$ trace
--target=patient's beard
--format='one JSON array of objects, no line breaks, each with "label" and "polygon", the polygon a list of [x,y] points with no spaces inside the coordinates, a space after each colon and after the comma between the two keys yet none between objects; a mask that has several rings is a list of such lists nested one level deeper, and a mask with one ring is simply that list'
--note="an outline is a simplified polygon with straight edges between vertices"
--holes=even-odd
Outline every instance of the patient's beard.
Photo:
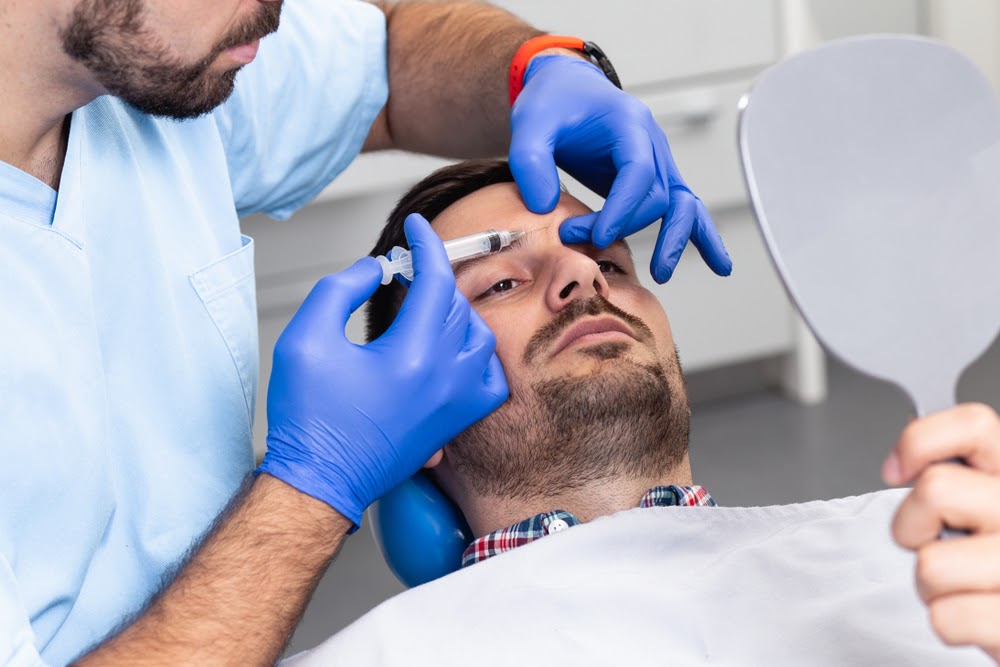
[{"label": "patient's beard", "polygon": [[[602,480],[664,477],[683,461],[688,449],[690,411],[677,356],[652,364],[633,361],[612,345],[595,346],[594,357],[620,357],[601,364],[598,370],[586,376],[545,379],[526,385],[512,382],[510,399],[491,415],[463,432],[449,445],[449,458],[456,472],[477,496],[521,499],[554,496]],[[605,301],[601,311],[622,313]]]}]

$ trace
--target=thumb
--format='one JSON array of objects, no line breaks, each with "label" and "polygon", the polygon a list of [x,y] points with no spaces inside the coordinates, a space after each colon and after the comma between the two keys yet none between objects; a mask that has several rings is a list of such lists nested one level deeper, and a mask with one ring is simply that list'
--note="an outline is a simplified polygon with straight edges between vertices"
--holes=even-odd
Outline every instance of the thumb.
[{"label": "thumb", "polygon": [[512,114],[512,140],[508,158],[512,174],[527,208],[535,214],[544,214],[553,210],[560,198],[559,177],[554,156],[555,137],[553,132],[548,131],[537,119],[528,114],[516,112]]},{"label": "thumb", "polygon": [[591,244],[593,228],[599,217],[599,211],[566,219],[560,226],[560,240],[565,244]]},{"label": "thumb", "polygon": [[483,380],[486,391],[495,398],[495,403],[489,409],[491,411],[507,400],[509,396],[509,389],[504,370],[495,352],[491,356],[486,369],[483,375]]},{"label": "thumb", "polygon": [[289,327],[295,326],[301,333],[306,334],[312,331],[319,331],[327,335],[334,334],[345,336],[344,329],[351,314],[372,296],[381,283],[382,269],[378,262],[372,257],[364,257],[343,271],[323,277],[312,289],[295,315]]},{"label": "thumb", "polygon": [[418,214],[411,214],[404,220],[404,228],[411,251],[414,273],[414,277],[398,314],[390,329],[394,336],[401,331],[404,338],[431,341],[439,334],[452,308],[453,297],[455,293],[455,279],[446,251],[441,240],[424,217]]}]

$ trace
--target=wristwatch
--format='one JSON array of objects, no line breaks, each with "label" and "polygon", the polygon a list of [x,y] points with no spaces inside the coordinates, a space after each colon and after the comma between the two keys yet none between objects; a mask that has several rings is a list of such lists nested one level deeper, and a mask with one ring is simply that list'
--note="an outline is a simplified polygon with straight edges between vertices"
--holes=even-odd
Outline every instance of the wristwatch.
[{"label": "wristwatch", "polygon": [[585,55],[592,63],[599,67],[608,79],[618,88],[622,88],[619,78],[614,68],[602,49],[594,43],[570,36],[548,35],[544,35],[527,40],[521,45],[512,59],[509,77],[509,84],[510,104],[513,105],[523,86],[523,78],[531,59],[540,52],[552,48],[562,48],[579,51]]}]

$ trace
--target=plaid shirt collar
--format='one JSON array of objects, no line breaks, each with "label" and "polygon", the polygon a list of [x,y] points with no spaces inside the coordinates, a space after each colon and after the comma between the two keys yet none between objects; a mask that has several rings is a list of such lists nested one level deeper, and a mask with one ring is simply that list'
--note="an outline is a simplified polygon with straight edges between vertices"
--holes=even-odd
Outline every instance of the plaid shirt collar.
[{"label": "plaid shirt collar", "polygon": [[[559,532],[582,522],[565,510],[556,510],[536,515],[506,528],[498,530],[477,539],[471,543],[463,553],[461,566],[466,567],[539,539],[551,533]],[[716,503],[702,486],[656,486],[644,494],[638,506],[642,508],[670,506],[716,506]]]}]

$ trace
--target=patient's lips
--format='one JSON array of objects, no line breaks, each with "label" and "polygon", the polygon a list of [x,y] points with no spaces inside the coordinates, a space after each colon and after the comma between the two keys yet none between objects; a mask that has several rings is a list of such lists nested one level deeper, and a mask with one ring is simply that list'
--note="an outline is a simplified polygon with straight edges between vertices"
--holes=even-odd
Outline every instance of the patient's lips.
[{"label": "patient's lips", "polygon": [[606,317],[592,318],[581,321],[568,328],[553,348],[552,357],[572,346],[602,343],[617,340],[636,340],[635,336],[631,328],[624,322],[617,318],[604,316]]}]

